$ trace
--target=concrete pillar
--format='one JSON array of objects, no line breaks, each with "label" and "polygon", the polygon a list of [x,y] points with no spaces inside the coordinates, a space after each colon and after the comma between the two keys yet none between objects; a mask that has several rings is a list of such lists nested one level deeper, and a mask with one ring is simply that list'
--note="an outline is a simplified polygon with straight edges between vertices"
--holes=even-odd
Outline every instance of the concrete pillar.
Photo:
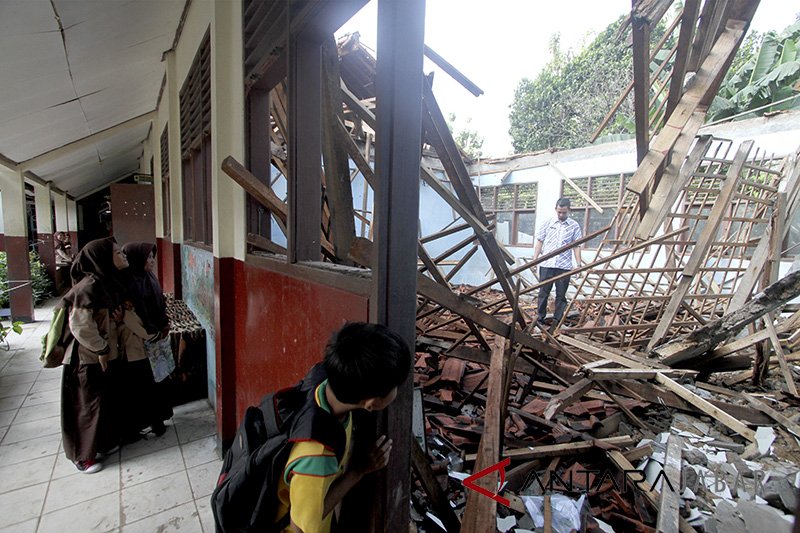
[{"label": "concrete pillar", "polygon": [[67,199],[64,194],[52,193],[53,201],[54,199],[55,221],[56,225],[55,232],[62,231],[66,233],[70,230],[69,229],[67,211]]},{"label": "concrete pillar", "polygon": [[236,314],[235,290],[237,266],[241,267],[246,252],[245,193],[236,183],[220,170],[222,160],[230,155],[244,162],[245,126],[242,45],[242,24],[241,2],[214,2],[211,29],[212,54],[211,65],[211,115],[212,222],[214,258],[216,366],[215,378],[218,439],[223,442],[233,438],[236,428],[236,397],[235,364],[236,342],[234,318]]},{"label": "concrete pillar", "polygon": [[78,243],[78,225],[77,208],[75,200],[67,198],[66,200],[67,214],[67,229],[72,245],[73,253],[77,253],[80,247],[80,243]]},{"label": "concrete pillar", "polygon": [[12,171],[0,166],[0,188],[2,199],[3,217],[5,236],[5,247],[7,255],[7,267],[9,296],[12,320],[19,320],[25,322],[32,322],[34,317],[32,288],[30,284],[30,262],[29,264],[25,190],[24,179],[20,171]]},{"label": "concrete pillar", "polygon": [[182,173],[182,167],[180,137],[179,82],[177,78],[176,56],[174,50],[166,53],[167,61],[167,87],[169,107],[169,128],[168,132],[170,165],[171,227],[171,239],[173,243],[183,243]]},{"label": "concrete pillar", "polygon": [[55,279],[55,256],[54,251],[52,213],[51,188],[50,184],[44,185],[35,182],[33,183],[35,198],[36,222],[36,227],[38,244],[37,248],[40,257],[51,279]]},{"label": "concrete pillar", "polygon": [[167,67],[167,74],[166,97],[168,104],[168,133],[170,184],[170,243],[164,243],[172,249],[160,253],[163,264],[161,270],[166,291],[171,290],[177,299],[182,298],[182,261],[181,244],[183,240],[182,170],[180,139],[180,123],[179,92],[180,82],[177,78],[176,52],[173,50],[166,53]]}]

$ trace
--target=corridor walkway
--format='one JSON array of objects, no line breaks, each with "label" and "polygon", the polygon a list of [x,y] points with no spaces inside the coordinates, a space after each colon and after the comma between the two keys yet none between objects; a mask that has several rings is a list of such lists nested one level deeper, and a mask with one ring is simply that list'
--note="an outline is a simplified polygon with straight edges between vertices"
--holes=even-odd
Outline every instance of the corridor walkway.
[{"label": "corridor walkway", "polygon": [[213,533],[214,529],[209,500],[221,463],[215,449],[215,424],[213,411],[204,400],[177,407],[165,435],[128,445],[104,461],[104,470],[92,475],[80,474],[61,451],[59,410],[61,369],[43,369],[38,359],[41,349],[41,337],[48,329],[55,299],[48,306],[36,309],[36,322],[24,326],[23,335],[11,333],[8,338],[10,349],[0,348],[0,532],[29,533],[67,532],[71,533],[98,532],[146,533],[175,531]]}]

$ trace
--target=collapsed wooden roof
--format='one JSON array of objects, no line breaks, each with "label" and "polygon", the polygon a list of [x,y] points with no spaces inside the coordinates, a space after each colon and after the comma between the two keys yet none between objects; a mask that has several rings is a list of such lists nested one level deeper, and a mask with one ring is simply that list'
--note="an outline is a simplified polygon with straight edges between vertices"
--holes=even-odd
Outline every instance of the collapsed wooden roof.
[{"label": "collapsed wooden roof", "polygon": [[[798,314],[776,324],[770,314],[800,292],[797,274],[778,281],[778,263],[788,221],[796,211],[800,168],[795,158],[775,159],[749,141],[736,146],[727,141],[697,134],[708,108],[744,36],[759,1],[748,0],[687,0],[660,43],[650,50],[649,32],[669,10],[672,0],[644,0],[634,4],[630,20],[633,35],[635,108],[639,165],[610,226],[585,236],[574,246],[601,236],[595,259],[571,272],[575,292],[569,317],[553,334],[536,328],[521,296],[534,293],[542,285],[522,278],[553,253],[519,266],[494,236],[492,218],[485,213],[429,83],[423,87],[423,139],[444,171],[440,174],[423,158],[419,176],[458,216],[456,223],[431,235],[420,236],[417,249],[420,266],[417,279],[419,348],[489,365],[482,437],[475,459],[475,469],[498,462],[501,450],[511,383],[522,362],[549,373],[559,385],[548,406],[550,417],[595,389],[602,398],[616,404],[635,425],[646,428],[625,402],[655,399],[665,405],[710,416],[747,442],[749,457],[757,440],[751,424],[768,410],[703,399],[675,380],[737,368],[747,373],[731,376],[731,382],[762,377],[770,368],[770,357],[759,356],[753,366],[749,349],[766,340],[772,343],[788,394],[798,394],[782,347],[797,341]],[[375,59],[353,34],[338,42],[338,55],[332,40],[323,50],[324,101],[322,187],[323,222],[320,233],[322,255],[331,263],[370,267],[374,213],[366,201],[376,186],[370,147],[376,141]],[[286,204],[275,192],[230,158],[223,168],[270,212],[278,227],[286,233]],[[280,84],[271,92],[272,164],[285,177],[287,127],[285,86]],[[494,522],[496,501],[469,495],[461,531],[486,531]],[[451,280],[475,254],[484,254],[491,267],[491,279],[477,287],[453,287]],[[422,483],[449,530],[460,523],[434,484]],[[668,58],[651,74],[651,62],[669,35],[677,36]],[[283,254],[282,247],[260,236],[249,236],[253,248]],[[673,507],[659,510],[683,532],[692,529]],[[354,179],[363,175],[363,209],[353,209]],[[433,253],[440,240],[465,231],[467,236],[441,253]],[[740,329],[763,319],[766,330],[733,341]],[[430,468],[424,457],[415,456],[413,464],[424,480]],[[562,426],[541,418],[527,419],[553,431]],[[582,441],[580,431],[558,429],[559,435]],[[461,258],[447,270],[442,262],[466,249]],[[516,389],[517,402],[524,401],[531,386]],[[628,460],[612,454],[614,465],[623,469]]]}]

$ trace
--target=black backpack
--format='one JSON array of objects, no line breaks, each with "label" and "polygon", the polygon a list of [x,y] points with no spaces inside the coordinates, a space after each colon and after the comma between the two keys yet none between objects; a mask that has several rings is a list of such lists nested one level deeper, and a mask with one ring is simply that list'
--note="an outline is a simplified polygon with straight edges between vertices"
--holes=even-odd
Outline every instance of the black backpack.
[{"label": "black backpack", "polygon": [[258,407],[248,407],[231,447],[226,454],[216,488],[210,498],[217,533],[264,532],[279,532],[290,523],[288,514],[279,524],[274,522],[278,505],[277,490],[294,442],[309,439],[317,441],[335,451],[337,459],[341,461],[345,450],[346,436],[341,422],[334,416],[318,406],[314,397],[315,389],[326,377],[321,365],[316,365],[298,385],[265,396]]}]

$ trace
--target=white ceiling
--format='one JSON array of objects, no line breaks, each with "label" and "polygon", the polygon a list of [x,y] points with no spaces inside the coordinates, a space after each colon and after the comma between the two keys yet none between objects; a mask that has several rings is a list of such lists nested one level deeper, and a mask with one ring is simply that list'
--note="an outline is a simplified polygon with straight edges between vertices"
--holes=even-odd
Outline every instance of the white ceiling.
[{"label": "white ceiling", "polygon": [[[171,47],[185,0],[1,0],[0,6],[0,154],[17,163],[22,163],[53,150],[154,110],[164,74],[165,64],[161,61],[162,53]],[[101,141],[73,150],[53,161],[37,164],[35,159],[29,170],[77,198],[136,169],[150,125],[146,123],[133,126]]]}]

